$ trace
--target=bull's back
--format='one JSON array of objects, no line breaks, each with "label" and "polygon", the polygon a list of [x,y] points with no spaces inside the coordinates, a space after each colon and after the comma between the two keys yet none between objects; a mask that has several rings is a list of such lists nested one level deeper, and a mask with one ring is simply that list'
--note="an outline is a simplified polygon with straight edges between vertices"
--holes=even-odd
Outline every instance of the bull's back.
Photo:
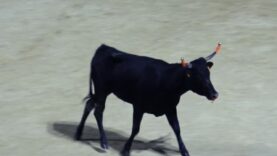
[{"label": "bull's back", "polygon": [[150,74],[156,71],[158,72],[162,70],[168,66],[168,63],[164,62],[164,61],[147,57],[141,56],[139,56],[120,51],[112,47],[102,44],[96,51],[91,63],[91,65],[96,71],[97,69],[97,73],[105,73],[105,77],[109,74],[110,79],[117,79],[128,80],[126,79],[134,80],[134,78],[138,78],[137,79],[141,78],[141,76],[146,75],[152,75]]}]

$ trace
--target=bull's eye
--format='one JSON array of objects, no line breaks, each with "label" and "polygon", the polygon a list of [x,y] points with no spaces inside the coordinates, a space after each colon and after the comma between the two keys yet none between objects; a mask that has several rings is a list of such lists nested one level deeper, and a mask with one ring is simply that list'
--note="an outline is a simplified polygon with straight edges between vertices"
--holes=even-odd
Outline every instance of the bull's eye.
[{"label": "bull's eye", "polygon": [[210,81],[209,80],[205,80],[205,86],[208,87],[210,83]]}]

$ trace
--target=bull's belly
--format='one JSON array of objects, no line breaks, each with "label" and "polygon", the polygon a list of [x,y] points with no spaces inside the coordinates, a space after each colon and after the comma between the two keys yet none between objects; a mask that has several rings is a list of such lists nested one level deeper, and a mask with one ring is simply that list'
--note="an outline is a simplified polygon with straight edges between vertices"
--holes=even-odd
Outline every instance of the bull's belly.
[{"label": "bull's belly", "polygon": [[141,108],[144,112],[155,115],[156,116],[161,116],[173,109],[175,109],[179,101],[180,97],[178,96],[169,95],[165,95],[161,96],[162,95],[146,94],[139,94],[136,92],[131,91],[133,90],[124,90],[120,89],[122,90],[113,90],[113,94],[117,96],[120,99],[124,101],[133,105],[135,105]]},{"label": "bull's belly", "polygon": [[165,113],[169,110],[163,109],[157,109],[157,107],[155,111],[155,109],[144,109],[144,113],[145,111],[146,113],[155,115],[156,117],[161,116],[165,114],[167,114]]},{"label": "bull's belly", "polygon": [[135,105],[141,108],[145,113],[152,114],[156,116],[161,116],[165,114],[170,110],[174,109],[175,108],[177,104],[173,102],[171,104],[170,102],[166,103],[162,102],[159,100],[159,102],[151,102],[147,101],[147,100],[143,102],[132,97],[131,95],[129,96],[125,94],[124,95],[124,96],[114,93],[118,98],[124,101],[133,105]]},{"label": "bull's belly", "polygon": [[136,103],[136,99],[132,93],[130,92],[123,93],[121,92],[115,92],[117,91],[113,92],[114,95],[120,99],[128,103],[132,104]]},{"label": "bull's belly", "polygon": [[165,114],[169,111],[173,109],[175,109],[176,105],[175,103],[171,103],[155,102],[150,103],[146,102],[145,103],[141,103],[141,108],[142,108],[144,112],[155,115],[156,116],[161,116]]}]

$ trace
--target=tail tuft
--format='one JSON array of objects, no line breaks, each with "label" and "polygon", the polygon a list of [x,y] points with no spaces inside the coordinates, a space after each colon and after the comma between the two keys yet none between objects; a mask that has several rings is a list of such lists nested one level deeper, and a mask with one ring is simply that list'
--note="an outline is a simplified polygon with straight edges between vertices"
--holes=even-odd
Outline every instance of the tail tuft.
[{"label": "tail tuft", "polygon": [[90,100],[94,98],[94,95],[93,94],[89,94],[81,100],[83,101],[81,102],[85,103]]}]

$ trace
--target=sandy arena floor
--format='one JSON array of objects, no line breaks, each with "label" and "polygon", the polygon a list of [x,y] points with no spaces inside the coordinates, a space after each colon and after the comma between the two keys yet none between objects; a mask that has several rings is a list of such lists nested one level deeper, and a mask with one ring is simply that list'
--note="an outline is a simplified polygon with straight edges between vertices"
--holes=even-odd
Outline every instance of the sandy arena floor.
[{"label": "sandy arena floor", "polygon": [[[212,81],[220,96],[216,102],[212,103],[204,98],[190,92],[184,95],[178,107],[179,118],[181,125],[183,139],[192,156],[277,156],[277,104],[276,100],[277,90],[277,52],[277,0],[226,0],[222,1],[214,0],[185,0],[155,1],[143,0],[138,1],[100,0],[69,0],[65,1],[49,0],[30,0],[26,1],[10,0],[0,0],[0,117],[1,121],[0,134],[0,156],[116,156],[123,146],[131,131],[132,107],[111,95],[108,99],[104,116],[104,123],[111,147],[109,151],[102,151],[99,145],[97,127],[93,115],[88,119],[83,142],[76,142],[72,138],[76,127],[81,117],[84,105],[80,101],[87,93],[89,68],[90,60],[95,50],[102,42],[128,52],[158,58],[171,62],[178,62],[180,58],[184,57],[189,60],[208,55],[214,48],[218,40],[223,43],[222,53],[213,60],[215,64],[212,70]],[[133,146],[132,156],[178,156],[178,146],[172,131],[164,117],[157,118],[152,115],[145,115],[140,132]]]}]

